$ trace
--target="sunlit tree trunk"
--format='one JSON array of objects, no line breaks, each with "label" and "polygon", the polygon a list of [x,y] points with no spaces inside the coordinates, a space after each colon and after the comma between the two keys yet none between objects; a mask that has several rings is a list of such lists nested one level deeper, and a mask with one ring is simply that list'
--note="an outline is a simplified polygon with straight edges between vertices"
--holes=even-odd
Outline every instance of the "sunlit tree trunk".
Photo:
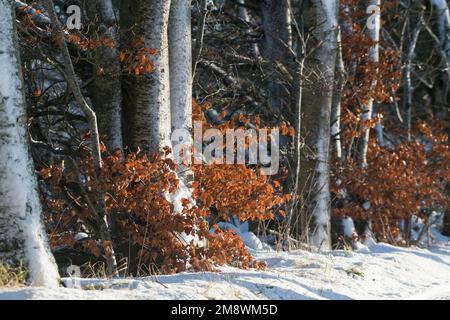
[{"label": "sunlit tree trunk", "polygon": [[344,88],[345,82],[346,72],[344,63],[342,50],[341,43],[341,32],[339,29],[338,34],[338,45],[335,76],[337,77],[336,81],[336,85],[333,97],[332,109],[331,114],[331,133],[333,144],[333,149],[337,158],[340,159],[342,158],[342,152],[341,133],[340,135],[341,127],[341,108],[342,92]]},{"label": "sunlit tree trunk", "polygon": [[183,1],[172,1],[170,14],[169,31],[170,70],[170,85],[171,113],[172,129],[186,129],[190,130],[192,126],[192,49],[191,26],[191,0],[185,0]]},{"label": "sunlit tree trunk", "polygon": [[136,37],[142,37],[146,48],[157,50],[154,60],[154,70],[149,74],[143,74],[130,77],[124,81],[124,107],[126,131],[129,140],[128,144],[135,148],[139,148],[151,154],[159,152],[165,147],[170,145],[171,121],[170,94],[169,48],[168,35],[169,17],[171,0],[157,0],[150,2],[143,0],[124,1],[121,12],[121,16],[126,27],[134,27],[134,33]]},{"label": "sunlit tree trunk", "polygon": [[315,40],[313,45],[309,49],[314,48],[313,52],[308,57],[305,68],[305,76],[309,78],[311,85],[305,87],[303,95],[303,105],[304,115],[302,123],[303,135],[306,140],[307,147],[303,148],[304,152],[302,167],[302,180],[305,185],[304,189],[308,193],[307,202],[307,210],[311,217],[311,229],[309,233],[311,246],[319,250],[327,250],[331,247],[330,224],[330,135],[331,126],[330,118],[334,86],[334,78],[337,48],[337,19],[338,1],[325,1],[317,0],[312,2],[311,19],[312,36]]},{"label": "sunlit tree trunk", "polygon": [[27,128],[26,104],[22,90],[23,86],[18,47],[14,22],[14,8],[15,2],[11,0],[0,0],[0,65],[2,69],[2,75],[0,79],[0,263],[12,265],[23,264],[29,272],[29,281],[35,286],[59,287],[59,277],[55,262],[49,250],[41,216],[41,209],[33,163],[29,151]]},{"label": "sunlit tree trunk", "polygon": [[[372,23],[368,24],[368,31],[372,40],[374,44],[370,51],[369,56],[370,60],[375,63],[379,63],[379,46],[381,23],[381,0],[370,0],[368,3],[369,6],[376,6],[380,9],[373,13],[375,16]],[[369,145],[370,135],[370,129],[366,128],[360,140],[359,151],[359,158],[360,162],[363,166],[367,165],[367,153]],[[363,109],[361,117],[361,122],[366,123],[371,120],[373,111],[373,106],[374,102],[373,99],[369,99],[365,105],[363,105]],[[377,82],[373,81],[370,88],[375,89]]]}]

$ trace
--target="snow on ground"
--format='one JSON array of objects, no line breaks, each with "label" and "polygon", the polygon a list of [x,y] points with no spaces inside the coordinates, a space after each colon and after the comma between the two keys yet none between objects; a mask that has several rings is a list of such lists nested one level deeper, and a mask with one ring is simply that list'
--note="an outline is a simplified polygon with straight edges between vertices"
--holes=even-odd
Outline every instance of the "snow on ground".
[{"label": "snow on ground", "polygon": [[[135,279],[119,279],[111,281],[81,279],[75,279],[75,286],[84,288],[61,288],[56,290],[39,288],[0,289],[0,299],[155,299],[180,299],[184,300],[203,299],[363,299],[450,299],[450,246],[448,238],[440,236],[430,250],[417,248],[399,248],[384,244],[378,244],[371,246],[369,251],[357,252],[335,251],[328,254],[321,254],[299,251],[287,253],[270,251],[255,251],[256,258],[267,261],[268,267],[266,271],[246,271],[228,267],[222,268],[222,273],[191,273]],[[65,279],[66,284],[70,285],[73,279]]]}]

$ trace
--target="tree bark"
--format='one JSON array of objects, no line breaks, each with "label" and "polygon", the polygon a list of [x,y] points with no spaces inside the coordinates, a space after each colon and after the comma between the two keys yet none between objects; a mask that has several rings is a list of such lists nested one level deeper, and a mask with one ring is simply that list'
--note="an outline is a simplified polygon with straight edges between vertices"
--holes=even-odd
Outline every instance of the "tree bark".
[{"label": "tree bark", "polygon": [[[304,88],[303,103],[304,114],[302,123],[304,136],[308,148],[303,148],[302,180],[304,184],[308,181],[309,188],[306,184],[303,188],[308,194],[306,198],[307,206],[307,211],[311,216],[312,220],[309,236],[312,247],[319,250],[329,250],[331,246],[330,223],[330,126],[331,128],[330,118],[334,86],[334,77],[337,48],[337,13],[338,1],[326,1],[316,0],[312,1],[311,16],[312,35],[315,41],[312,53],[307,58],[305,69],[305,75],[312,84]],[[307,154],[308,150],[313,151]]]},{"label": "tree bark", "polygon": [[183,1],[172,1],[170,14],[169,31],[170,70],[170,84],[171,114],[172,130],[181,129],[191,130],[192,126],[192,67],[191,10],[191,0],[185,0]]},{"label": "tree bark", "polygon": [[446,0],[432,0],[432,4],[437,12],[438,22],[438,33],[441,44],[447,58],[447,62],[450,63],[450,13],[448,5]]},{"label": "tree bark", "polygon": [[136,76],[130,76],[124,83],[124,106],[126,133],[129,139],[128,144],[133,148],[140,148],[150,154],[161,152],[164,147],[170,147],[171,124],[170,93],[169,51],[168,32],[171,0],[155,0],[149,5],[148,1],[140,0],[134,1],[124,1],[121,14],[125,23],[135,27],[134,31],[137,37],[142,37],[146,48],[158,50],[154,59],[154,69],[152,73]]},{"label": "tree bark", "polygon": [[411,141],[411,134],[412,112],[412,101],[414,89],[412,83],[412,75],[413,67],[412,63],[414,56],[417,43],[419,36],[424,24],[423,21],[423,16],[421,15],[419,19],[416,23],[416,25],[412,33],[410,42],[407,49],[405,56],[404,82],[404,98],[403,105],[404,103],[404,108],[407,114],[407,123],[408,137],[408,141]]},{"label": "tree bark", "polygon": [[34,171],[34,165],[30,156],[27,129],[27,122],[25,98],[23,94],[23,84],[15,25],[15,1],[9,0],[0,0],[0,64],[3,73],[0,79],[0,263],[11,265],[24,264],[29,273],[29,281],[36,286],[59,287],[59,277],[56,265],[49,248],[41,217],[41,208]]},{"label": "tree bark", "polygon": [[[100,147],[100,140],[96,113],[91,108],[84,97],[77,80],[74,68],[66,41],[64,35],[63,29],[55,10],[54,4],[52,0],[46,0],[46,4],[49,14],[51,20],[56,32],[55,36],[59,46],[60,46],[65,67],[64,74],[69,88],[74,96],[75,100],[79,107],[85,114],[88,121],[90,131],[93,162],[95,173],[96,185],[101,184],[102,157]],[[102,241],[106,242],[109,249],[109,253],[107,257],[108,274],[112,276],[117,276],[117,263],[114,251],[110,229],[106,213],[105,194],[100,188],[97,191],[97,205],[96,209],[93,213],[96,217],[100,232],[100,236]]]},{"label": "tree bark", "polygon": [[[369,30],[370,36],[374,44],[369,53],[369,57],[372,62],[379,63],[379,45],[381,24],[381,0],[371,0],[367,3],[371,6],[378,6],[380,9],[375,13],[375,17],[374,24]],[[370,129],[366,128],[363,133],[360,140],[359,147],[359,159],[362,166],[367,166],[367,153],[369,145],[370,135]],[[372,119],[373,107],[374,102],[373,99],[369,99],[369,100],[363,107],[361,118],[362,123],[366,123]],[[377,82],[373,81],[370,88],[375,89]]]},{"label": "tree bark", "polygon": [[109,151],[119,150],[123,150],[122,125],[122,102],[121,81],[120,77],[121,71],[121,67],[118,58],[119,44],[117,23],[113,5],[111,0],[96,0],[97,12],[100,24],[99,32],[101,37],[111,40],[114,47],[110,47],[103,45],[95,50],[95,69],[94,80],[90,90],[90,95],[92,103],[98,119],[99,134],[106,137],[105,143]]},{"label": "tree bark", "polygon": [[336,85],[333,96],[332,108],[331,115],[331,134],[333,143],[333,147],[335,154],[338,159],[342,159],[342,151],[341,134],[340,135],[341,128],[341,106],[342,94],[345,84],[346,72],[343,57],[341,42],[341,32],[339,28],[337,37],[338,45],[336,64],[336,70],[335,75],[337,78]]},{"label": "tree bark", "polygon": [[278,70],[277,65],[280,63],[287,64],[292,55],[290,51],[292,47],[292,35],[290,7],[286,0],[264,0],[262,3],[262,15],[264,35],[263,48],[263,57],[267,60],[271,62],[270,67],[266,71],[268,79],[266,88],[267,92],[269,105],[274,113],[280,113],[284,105],[289,104],[288,93],[284,90],[287,86],[286,80]]}]

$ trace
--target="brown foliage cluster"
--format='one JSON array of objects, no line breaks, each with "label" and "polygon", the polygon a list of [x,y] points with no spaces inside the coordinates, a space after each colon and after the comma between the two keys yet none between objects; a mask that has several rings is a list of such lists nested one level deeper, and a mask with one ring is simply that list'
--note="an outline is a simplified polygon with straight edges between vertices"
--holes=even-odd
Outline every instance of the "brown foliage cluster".
[{"label": "brown foliage cluster", "polygon": [[[338,195],[337,208],[333,209],[334,215],[341,218],[348,216],[357,221],[371,221],[373,232],[378,240],[398,244],[404,243],[400,226],[403,220],[409,219],[414,215],[421,215],[422,210],[433,208],[448,208],[449,204],[444,192],[446,183],[450,176],[450,155],[447,135],[442,134],[443,130],[448,124],[436,123],[429,125],[420,122],[414,128],[411,141],[407,141],[405,128],[387,128],[396,137],[395,146],[390,148],[380,147],[375,138],[371,139],[367,156],[367,167],[362,168],[360,163],[356,159],[356,145],[363,132],[372,128],[384,118],[381,114],[377,114],[364,124],[361,118],[362,106],[371,99],[376,103],[391,105],[396,103],[396,93],[400,85],[402,70],[400,53],[392,49],[382,36],[380,42],[380,56],[378,64],[370,61],[369,55],[373,43],[365,25],[367,18],[366,7],[353,0],[343,0],[341,4],[341,20],[346,27],[342,31],[342,48],[347,76],[342,95],[342,122],[343,128],[341,139],[346,155],[345,161],[336,161],[333,169],[334,181],[333,192]],[[398,1],[389,1],[382,4],[382,13],[394,8],[398,5]]]},{"label": "brown foliage cluster", "polygon": [[[450,208],[450,204],[444,193],[446,181],[450,180],[450,149],[447,135],[439,134],[442,126],[437,125],[433,127],[422,122],[413,129],[416,137],[413,141],[402,143],[394,150],[379,147],[376,141],[372,141],[368,154],[368,168],[363,168],[352,159],[344,163],[336,162],[336,178],[333,190],[337,195],[344,190],[347,194],[346,204],[340,208],[336,208],[333,213],[339,217],[347,216],[357,220],[371,220],[373,231],[378,240],[397,244],[402,243],[401,238],[400,225],[402,220],[411,218],[413,214],[420,216],[423,209],[434,208]],[[370,202],[370,208],[363,209],[363,203]]]},{"label": "brown foliage cluster", "polygon": [[[52,188],[48,194],[42,193],[45,206],[47,227],[49,231],[52,247],[75,245],[74,234],[79,231],[88,229],[92,239],[83,243],[84,249],[97,256],[105,255],[109,244],[99,243],[94,210],[90,204],[97,204],[99,194],[105,194],[106,214],[111,224],[114,248],[120,257],[130,257],[129,264],[132,274],[146,269],[150,274],[155,268],[164,273],[172,273],[190,270],[214,270],[215,265],[229,264],[243,268],[263,268],[264,264],[254,260],[233,230],[221,230],[215,225],[216,232],[210,234],[210,225],[220,220],[227,220],[234,215],[243,221],[273,219],[274,213],[285,200],[279,182],[271,183],[266,177],[259,174],[257,168],[235,165],[192,165],[195,179],[189,186],[192,191],[192,199],[182,199],[183,212],[176,212],[167,195],[177,193],[180,183],[176,173],[178,169],[167,150],[165,156],[154,155],[151,159],[143,152],[131,153],[124,157],[119,153],[108,153],[103,146],[104,155],[100,183],[96,183],[90,153],[86,151],[76,164],[66,165],[62,162],[41,170],[41,176]],[[194,103],[194,119],[205,120],[200,106]]]},{"label": "brown foliage cluster", "polygon": [[[377,63],[370,60],[370,51],[375,44],[368,33],[365,24],[367,20],[367,14],[364,7],[359,6],[359,1],[351,0],[346,0],[341,3],[340,18],[346,28],[342,28],[342,45],[343,57],[347,74],[345,85],[342,94],[342,123],[348,128],[342,133],[346,142],[353,138],[358,137],[368,128],[373,128],[376,122],[380,120],[379,115],[365,124],[361,119],[362,106],[366,104],[371,100],[382,103],[393,103],[394,94],[400,86],[401,70],[400,53],[393,49],[381,39],[379,62]],[[382,10],[387,10],[387,7],[395,6],[395,1],[383,4]]]}]

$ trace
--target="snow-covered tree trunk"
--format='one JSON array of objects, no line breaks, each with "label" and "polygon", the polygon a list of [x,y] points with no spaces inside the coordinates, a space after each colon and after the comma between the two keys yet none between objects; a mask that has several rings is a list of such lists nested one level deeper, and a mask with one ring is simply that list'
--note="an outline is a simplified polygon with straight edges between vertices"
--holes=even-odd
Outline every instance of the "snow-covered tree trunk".
[{"label": "snow-covered tree trunk", "polygon": [[330,225],[330,133],[331,127],[330,118],[334,86],[334,78],[337,49],[337,19],[338,1],[329,1],[313,0],[311,11],[311,25],[312,35],[315,40],[313,47],[314,51],[308,58],[306,62],[305,76],[308,76],[312,84],[304,89],[303,104],[304,116],[302,125],[306,143],[311,147],[304,150],[312,150],[313,154],[306,156],[305,163],[302,167],[303,180],[310,179],[311,183],[309,186],[310,192],[308,199],[308,211],[312,217],[312,227],[309,233],[311,246],[319,250],[329,250],[331,246]]},{"label": "snow-covered tree trunk", "polygon": [[266,70],[268,79],[267,84],[268,103],[274,113],[280,113],[287,100],[288,94],[282,91],[286,82],[279,70],[280,64],[287,64],[289,60],[290,54],[289,48],[292,48],[292,37],[291,14],[287,0],[264,0],[262,3],[262,15],[264,35],[263,48],[263,57],[270,62],[270,67]]},{"label": "snow-covered tree trunk", "polygon": [[103,45],[95,50],[95,69],[93,85],[91,87],[90,94],[94,109],[97,115],[99,131],[101,135],[107,135],[106,145],[110,151],[123,149],[122,132],[122,96],[120,76],[121,72],[121,67],[118,58],[119,43],[118,36],[117,21],[113,7],[112,0],[96,0],[97,12],[100,24],[99,30],[102,36],[112,40],[113,47]]},{"label": "snow-covered tree trunk", "polygon": [[171,0],[157,0],[149,2],[144,0],[138,0],[131,2],[123,2],[121,17],[129,20],[131,26],[135,25],[134,30],[136,35],[142,37],[147,48],[158,50],[154,59],[154,70],[149,74],[142,74],[138,76],[134,76],[125,83],[124,88],[124,106],[126,114],[127,133],[130,139],[129,144],[135,148],[139,147],[152,154],[159,152],[165,147],[170,145],[171,125],[170,92],[169,52],[168,31]]},{"label": "snow-covered tree trunk", "polygon": [[[368,24],[369,33],[372,40],[374,44],[370,51],[369,56],[370,60],[375,63],[379,63],[379,46],[381,23],[381,0],[370,0],[368,2],[369,8],[373,8],[377,7],[379,8],[370,13],[374,15]],[[370,129],[366,128],[361,138],[359,148],[359,160],[364,167],[367,163],[367,153],[369,144],[370,136]],[[371,120],[373,111],[373,106],[374,102],[373,99],[369,99],[369,101],[364,105],[361,117],[361,121],[365,123]],[[373,81],[371,85],[372,90],[376,88],[377,82]]]},{"label": "snow-covered tree trunk", "polygon": [[170,75],[171,120],[172,129],[186,129],[191,130],[192,124],[192,49],[191,26],[191,0],[184,0],[182,1],[172,1],[171,6],[169,28]]},{"label": "snow-covered tree trunk", "polygon": [[0,79],[0,263],[13,265],[19,263],[23,263],[29,272],[29,280],[31,284],[36,286],[59,287],[59,277],[57,268],[49,248],[41,217],[41,209],[33,163],[29,152],[26,109],[25,99],[22,91],[23,85],[14,20],[15,14],[15,0],[0,0],[0,67],[3,73]]}]

